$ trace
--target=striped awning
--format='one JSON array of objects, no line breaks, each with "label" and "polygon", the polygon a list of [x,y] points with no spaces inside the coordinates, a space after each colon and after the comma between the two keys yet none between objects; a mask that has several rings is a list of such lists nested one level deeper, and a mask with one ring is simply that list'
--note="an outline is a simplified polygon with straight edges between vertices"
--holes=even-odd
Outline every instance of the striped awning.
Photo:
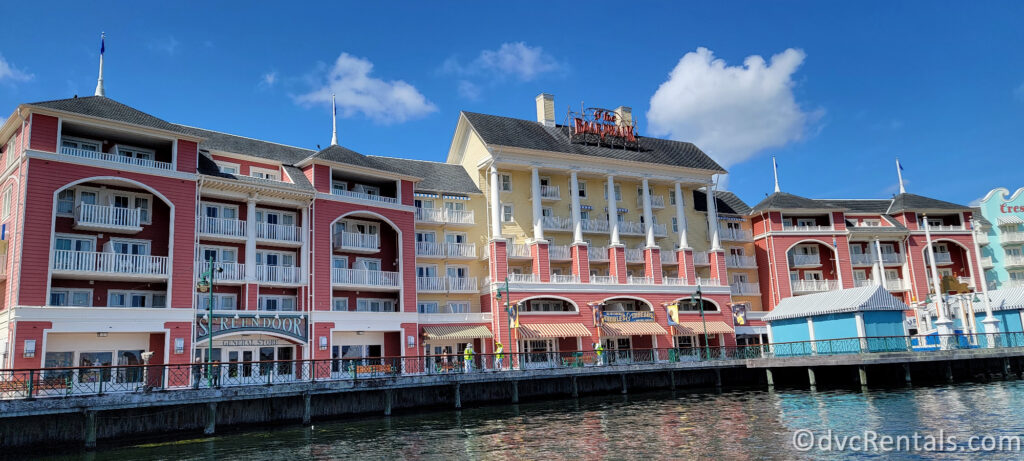
[{"label": "striped awning", "polygon": [[[687,322],[681,322],[674,326],[678,334],[690,336],[695,335],[703,335],[705,331],[704,322],[698,321],[691,321]],[[717,320],[706,322],[707,334],[725,334],[734,333],[733,327],[722,321]]]},{"label": "striped awning", "polygon": [[651,321],[638,321],[636,322],[612,322],[606,323],[601,327],[602,331],[602,335],[611,336],[657,335],[667,335],[668,333],[663,327],[656,323]]},{"label": "striped awning", "polygon": [[590,337],[592,333],[586,326],[580,323],[564,323],[562,324],[520,324],[518,331],[519,337],[524,339],[545,338],[574,337]]},{"label": "striped awning", "polygon": [[1002,216],[997,219],[997,225],[1011,225],[1024,224],[1024,219],[1018,216],[1012,215]]},{"label": "striped awning", "polygon": [[472,326],[442,325],[444,326],[424,326],[424,335],[426,339],[465,339],[488,338],[493,338],[491,331],[485,326],[478,325]]}]

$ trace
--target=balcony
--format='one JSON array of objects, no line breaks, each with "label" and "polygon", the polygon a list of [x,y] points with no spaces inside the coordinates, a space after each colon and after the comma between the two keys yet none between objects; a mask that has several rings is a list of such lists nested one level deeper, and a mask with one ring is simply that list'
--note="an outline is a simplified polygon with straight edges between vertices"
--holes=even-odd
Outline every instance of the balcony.
[{"label": "balcony", "polygon": [[975,239],[978,243],[980,245],[988,245],[990,242],[988,234],[983,231],[975,235]]},{"label": "balcony", "polygon": [[473,211],[450,209],[445,209],[445,218],[448,225],[471,225],[475,224],[475,215]]},{"label": "balcony", "polygon": [[172,170],[172,163],[123,156],[115,154],[67,147],[62,146],[60,150],[61,154],[77,157],[103,161],[126,165],[165,170]]},{"label": "balcony", "polygon": [[903,254],[899,253],[882,253],[882,262],[884,266],[893,265],[901,265],[905,262],[905,258]]},{"label": "balcony", "polygon": [[436,293],[446,291],[446,277],[417,277],[417,291],[425,293],[429,292]]},{"label": "balcony", "polygon": [[654,285],[654,277],[646,277],[628,276],[626,283],[629,285]]},{"label": "balcony", "polygon": [[640,264],[644,263],[644,250],[640,248],[625,248],[625,257],[626,263],[636,263]]},{"label": "balcony", "polygon": [[256,277],[257,281],[263,284],[269,284],[292,285],[302,283],[302,268],[294,266],[284,266],[256,265]]},{"label": "balcony", "polygon": [[[928,228],[931,233],[952,232],[966,231],[968,230],[966,226],[962,224],[957,225],[929,225]],[[921,227],[922,231],[924,227],[922,222]]]},{"label": "balcony", "polygon": [[834,232],[834,226],[830,225],[826,226],[816,225],[801,225],[783,224],[782,229],[783,232]]},{"label": "balcony", "polygon": [[136,233],[141,231],[141,208],[126,208],[111,206],[102,206],[82,203],[76,207],[74,229],[104,232]]},{"label": "balcony", "polygon": [[860,254],[852,253],[850,256],[851,264],[854,266],[869,266],[875,263],[876,258],[869,254]]},{"label": "balcony", "polygon": [[569,246],[563,245],[549,245],[549,260],[554,261],[564,261],[571,260],[571,251]]},{"label": "balcony", "polygon": [[757,295],[760,293],[759,288],[759,284],[750,282],[734,282],[730,285],[731,289],[731,293],[734,295]]},{"label": "balcony", "polygon": [[416,221],[420,223],[424,223],[454,225],[471,225],[475,224],[475,211],[435,208],[417,208],[415,212]]},{"label": "balcony", "polygon": [[695,266],[709,266],[710,264],[709,254],[706,252],[693,252],[693,262]]},{"label": "balcony", "polygon": [[1007,254],[1004,261],[1004,266],[1008,268],[1013,267],[1024,267],[1024,255]]},{"label": "balcony", "polygon": [[199,217],[199,232],[201,236],[208,239],[225,240],[244,240],[246,236],[247,223],[242,220],[234,219],[203,217]]},{"label": "balcony", "polygon": [[[650,195],[651,203],[651,207],[655,209],[661,209],[665,207],[665,196],[659,195]],[[636,203],[638,208],[642,210],[643,204],[643,199],[642,195],[637,197]]]},{"label": "balcony", "polygon": [[362,200],[381,202],[391,204],[397,204],[398,200],[393,197],[388,197],[375,194],[369,194],[362,190],[358,189],[350,191],[342,189],[338,187],[332,187],[332,195]]},{"label": "balcony", "polygon": [[525,244],[511,244],[507,246],[507,258],[532,258],[530,250],[529,245]]},{"label": "balcony", "polygon": [[663,285],[678,286],[691,286],[690,282],[686,278],[680,277],[663,277]]},{"label": "balcony", "polygon": [[442,224],[446,223],[444,209],[440,208],[416,208],[415,213],[415,218],[417,222],[424,223],[433,223]]},{"label": "balcony", "polygon": [[589,219],[581,219],[581,225],[583,232],[592,233],[605,233],[609,232],[609,220]]},{"label": "balcony", "polygon": [[475,258],[477,257],[475,244],[471,243],[445,243],[448,258]]},{"label": "balcony", "polygon": [[1009,232],[1004,232],[1000,235],[1000,239],[1001,243],[1006,244],[1020,244],[1024,243],[1024,232],[1020,231],[1007,231]]},{"label": "balcony", "polygon": [[508,283],[539,283],[540,281],[539,277],[532,273],[525,274],[511,273],[508,276]]},{"label": "balcony", "polygon": [[[936,252],[938,253],[934,253],[935,259],[935,264],[938,266],[952,265],[952,259],[950,253],[940,253]],[[924,259],[926,265],[931,265],[931,260],[927,251]]]},{"label": "balcony", "polygon": [[554,185],[540,185],[541,200],[560,200],[560,186]]},{"label": "balcony", "polygon": [[638,222],[630,221],[620,221],[618,224],[620,235],[644,235],[644,228],[642,224]]},{"label": "balcony", "polygon": [[[237,284],[245,282],[245,265],[240,263],[232,262],[214,262],[213,280],[215,284]],[[198,270],[200,274],[208,271],[210,267],[210,263],[206,261],[197,261]]]},{"label": "balcony", "polygon": [[986,256],[981,258],[981,263],[983,268],[988,269],[993,268],[994,266],[994,262],[991,256]]},{"label": "balcony", "polygon": [[660,252],[661,261],[663,265],[674,265],[678,264],[678,259],[676,251],[672,250],[672,251],[662,249]]},{"label": "balcony", "polygon": [[616,277],[612,276],[608,276],[592,275],[590,278],[590,284],[616,284],[617,282]]},{"label": "balcony", "polygon": [[837,280],[791,280],[791,287],[794,294],[802,294],[818,292],[830,291],[839,289],[839,284]]},{"label": "balcony", "polygon": [[416,242],[416,253],[417,257],[430,257],[443,258],[445,255],[444,247],[440,243],[434,242]]},{"label": "balcony", "polygon": [[820,256],[819,254],[795,254],[791,256],[791,267],[817,267],[821,265]]},{"label": "balcony", "polygon": [[720,239],[724,241],[752,241],[752,235],[749,230],[724,227],[719,227],[719,233]]},{"label": "balcony", "polygon": [[573,224],[571,219],[569,218],[557,216],[542,216],[542,225],[544,230],[557,231],[564,231],[569,232],[573,231]]},{"label": "balcony", "polygon": [[278,244],[284,243],[297,246],[301,244],[301,228],[291,225],[287,225],[264,223],[257,223],[256,228],[256,240],[271,241]]},{"label": "balcony", "polygon": [[588,258],[590,262],[608,262],[609,260],[608,252],[609,246],[598,246],[594,247],[588,247]]},{"label": "balcony", "polygon": [[454,277],[450,276],[447,277],[448,291],[454,293],[474,293],[478,292],[477,277]]},{"label": "balcony", "polygon": [[93,280],[115,280],[166,281],[169,273],[168,266],[168,258],[163,256],[137,255],[106,252],[94,252],[63,250],[53,250],[53,275],[65,278],[71,278]]},{"label": "balcony", "polygon": [[890,291],[906,291],[910,289],[909,284],[907,284],[905,280],[901,279],[894,279],[892,280],[887,280],[885,283],[886,289]]},{"label": "balcony", "polygon": [[[877,262],[878,258],[876,254],[865,254],[851,254],[850,256],[851,262],[853,266],[869,266],[874,264]],[[900,265],[904,263],[905,259],[903,255],[898,253],[882,253],[882,259],[883,265]]]},{"label": "balcony", "polygon": [[331,273],[332,285],[342,288],[355,288],[367,290],[387,291],[400,289],[401,284],[401,279],[398,272],[384,271],[375,271],[359,269],[333,268]]},{"label": "balcony", "polygon": [[726,265],[730,268],[756,268],[757,265],[755,257],[751,256],[728,254],[730,255],[726,255]]},{"label": "balcony", "polygon": [[334,246],[335,250],[340,251],[364,253],[376,253],[380,251],[380,239],[378,234],[371,234],[343,231],[335,233],[333,237]]}]

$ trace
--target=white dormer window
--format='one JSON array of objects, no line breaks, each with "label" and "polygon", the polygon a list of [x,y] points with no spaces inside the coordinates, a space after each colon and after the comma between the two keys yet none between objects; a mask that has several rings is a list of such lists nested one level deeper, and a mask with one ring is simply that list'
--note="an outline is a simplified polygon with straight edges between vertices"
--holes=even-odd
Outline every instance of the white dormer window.
[{"label": "white dormer window", "polygon": [[220,161],[215,161],[218,167],[220,173],[227,174],[238,175],[240,171],[240,167],[238,164]]},{"label": "white dormer window", "polygon": [[120,157],[127,159],[144,160],[154,160],[154,151],[150,150],[127,146],[119,145],[116,148],[116,154]]},{"label": "white dormer window", "polygon": [[344,181],[332,180],[332,192],[335,193],[344,192],[348,190],[348,183]]},{"label": "white dormer window", "polygon": [[[78,138],[62,137],[62,149],[71,149],[83,151],[98,152],[100,151],[100,143],[96,141],[81,139]],[[8,149],[10,152],[13,145],[13,140]]]},{"label": "white dormer window", "polygon": [[255,167],[250,167],[250,176],[257,178],[277,181],[281,181],[281,176],[279,171],[270,169]]},{"label": "white dormer window", "polygon": [[815,226],[816,224],[816,220],[812,218],[798,218],[796,221],[796,225],[799,227],[808,227]]},{"label": "white dormer window", "polygon": [[881,225],[881,220],[879,219],[863,219],[860,224],[863,227],[880,227]]}]

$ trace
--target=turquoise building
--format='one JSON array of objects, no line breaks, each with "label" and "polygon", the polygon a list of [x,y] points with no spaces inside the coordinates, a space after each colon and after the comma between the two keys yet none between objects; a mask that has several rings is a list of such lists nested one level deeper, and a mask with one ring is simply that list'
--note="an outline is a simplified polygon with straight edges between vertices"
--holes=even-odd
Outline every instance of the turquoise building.
[{"label": "turquoise building", "polygon": [[977,237],[981,246],[982,264],[989,289],[1004,289],[1024,286],[1024,229],[1024,187],[1011,194],[1007,188],[996,188],[989,192],[981,201],[975,212],[981,215],[978,224],[982,234]]}]

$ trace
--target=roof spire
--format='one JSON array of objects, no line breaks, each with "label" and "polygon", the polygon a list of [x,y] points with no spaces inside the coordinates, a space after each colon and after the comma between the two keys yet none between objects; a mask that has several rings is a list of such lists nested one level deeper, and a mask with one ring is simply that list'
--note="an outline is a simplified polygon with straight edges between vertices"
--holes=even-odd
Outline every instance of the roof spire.
[{"label": "roof spire", "polygon": [[101,32],[101,44],[99,66],[99,70],[97,86],[95,90],[95,96],[105,97],[105,91],[103,83],[103,69],[105,46],[105,32]]},{"label": "roof spire", "polygon": [[906,193],[903,179],[902,174],[903,168],[900,163],[900,162],[897,156],[896,161],[897,170],[899,185],[899,193],[902,194]]},{"label": "roof spire", "polygon": [[331,145],[333,146],[338,144],[337,139],[337,133],[336,112],[336,108],[335,95],[336,94],[332,93],[332,118],[333,132],[332,136]]},{"label": "roof spire", "polygon": [[777,164],[775,156],[772,157],[773,162],[774,180],[774,192],[779,194],[780,190]]}]

